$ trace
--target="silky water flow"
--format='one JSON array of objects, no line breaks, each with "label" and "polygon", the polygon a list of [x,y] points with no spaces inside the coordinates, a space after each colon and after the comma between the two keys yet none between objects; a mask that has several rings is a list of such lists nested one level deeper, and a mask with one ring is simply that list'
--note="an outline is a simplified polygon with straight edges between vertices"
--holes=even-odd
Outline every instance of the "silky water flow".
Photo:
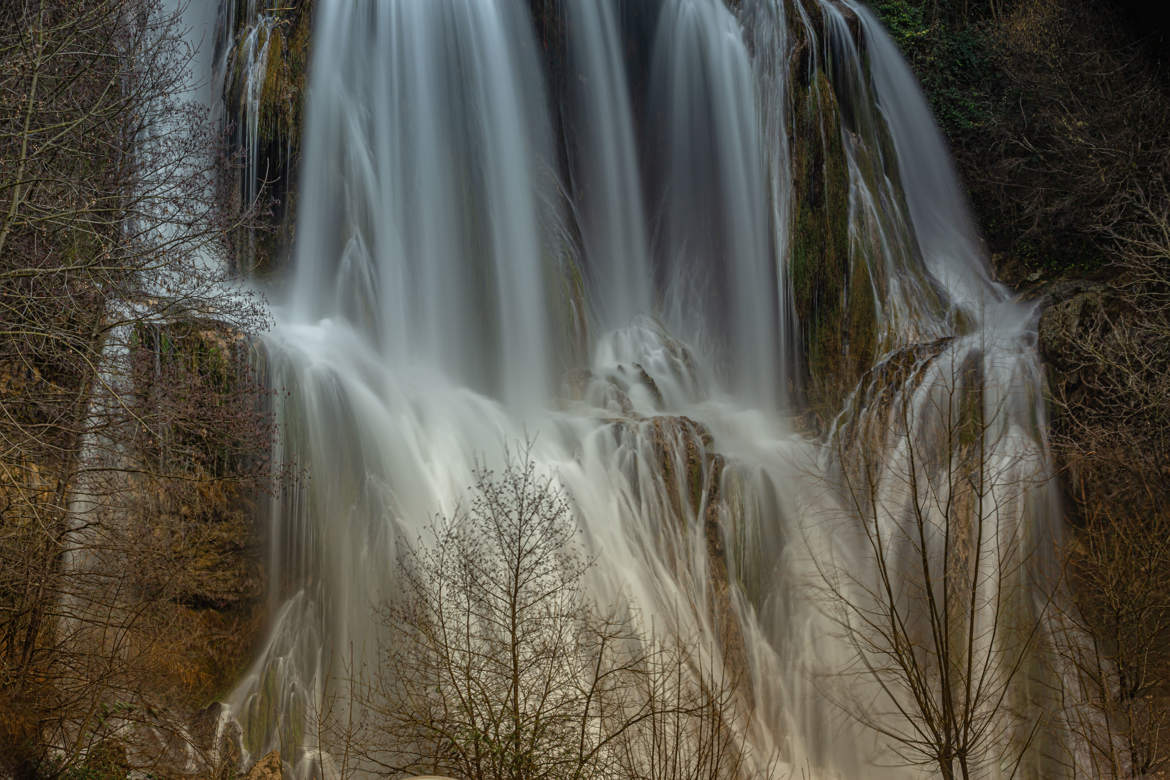
[{"label": "silky water flow", "polygon": [[[869,611],[885,563],[907,583],[889,597],[908,609],[925,561],[951,568],[955,542],[940,531],[963,522],[973,672],[1004,691],[1002,739],[1034,742],[1020,774],[1058,775],[1059,727],[1038,719],[1054,674],[1042,660],[1049,632],[1040,630],[1025,664],[1000,647],[1011,626],[1044,621],[1051,587],[1047,549],[1061,534],[1051,492],[1034,314],[992,279],[944,143],[910,70],[871,13],[858,2],[751,0],[658,0],[637,4],[566,0],[559,4],[564,41],[551,79],[528,5],[518,0],[319,0],[315,12],[294,247],[285,278],[269,283],[277,324],[264,338],[267,374],[278,392],[276,457],[298,475],[269,506],[271,626],[266,645],[231,697],[229,710],[252,760],[274,748],[303,775],[334,771],[335,761],[311,723],[348,669],[377,661],[376,646],[395,639],[376,611],[395,591],[400,548],[464,500],[477,462],[499,465],[505,450],[529,441],[536,463],[568,492],[591,557],[590,593],[602,606],[628,602],[642,621],[679,632],[708,664],[728,665],[745,680],[738,728],[751,755],[783,776],[915,777],[859,712],[897,732],[910,727],[881,699],[882,661],[843,632],[833,593]],[[828,217],[845,283],[809,309],[810,248],[825,240],[799,219],[800,176],[814,147],[841,167],[816,208],[842,207]],[[243,65],[248,86],[245,134],[250,150],[271,21],[249,5]],[[976,477],[953,479],[956,452],[973,448],[948,425],[978,419]],[[813,381],[821,366],[868,360],[835,395]],[[841,355],[824,354],[815,314],[838,311]],[[992,763],[979,773],[1007,777],[1016,766]],[[726,643],[725,621],[735,622],[736,648]]]}]

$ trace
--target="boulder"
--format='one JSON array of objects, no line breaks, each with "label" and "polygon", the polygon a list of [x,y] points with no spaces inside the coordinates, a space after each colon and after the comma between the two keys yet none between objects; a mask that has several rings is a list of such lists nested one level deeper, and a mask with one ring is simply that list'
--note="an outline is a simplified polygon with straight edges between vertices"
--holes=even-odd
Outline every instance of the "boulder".
[{"label": "boulder", "polygon": [[283,780],[284,770],[279,751],[273,750],[256,762],[246,776],[244,780]]}]

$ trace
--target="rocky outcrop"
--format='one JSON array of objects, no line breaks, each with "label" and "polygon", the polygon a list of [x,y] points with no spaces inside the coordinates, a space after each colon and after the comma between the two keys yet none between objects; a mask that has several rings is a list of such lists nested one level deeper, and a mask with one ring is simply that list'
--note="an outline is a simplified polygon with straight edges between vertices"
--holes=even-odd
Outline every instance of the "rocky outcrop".
[{"label": "rocky outcrop", "polygon": [[[246,10],[250,4],[240,3],[226,42],[231,51],[225,83],[225,105],[232,124],[234,143],[245,156],[233,180],[233,199],[241,202],[258,194],[261,227],[240,239],[240,270],[246,274],[263,274],[274,269],[292,246],[296,205],[296,185],[301,155],[306,90],[309,74],[311,31],[315,0],[294,0],[248,19]],[[262,73],[249,73],[249,54],[264,51]],[[255,179],[263,189],[258,193],[249,193],[249,179]],[[249,99],[256,99],[255,116],[249,115]]]},{"label": "rocky outcrop", "polygon": [[274,750],[261,758],[249,771],[245,776],[245,780],[283,780],[285,775],[284,768],[279,752]]},{"label": "rocky outcrop", "polygon": [[169,691],[171,704],[181,709],[202,705],[226,692],[254,648],[262,625],[264,584],[258,504],[267,485],[266,452],[271,436],[270,420],[262,411],[268,393],[248,368],[252,348],[231,329],[214,323],[191,321],[158,326],[140,331],[134,359],[137,393],[158,418],[154,436],[142,442],[144,457],[166,465],[165,472],[180,478],[159,479],[148,473],[135,477],[135,512],[140,518],[142,556],[145,563],[137,579],[140,590],[157,595],[156,610],[145,617],[154,629],[148,663],[156,691]]},{"label": "rocky outcrop", "polygon": [[[823,431],[878,354],[879,331],[871,270],[880,245],[876,235],[851,236],[851,181],[845,146],[847,135],[854,147],[858,166],[873,168],[875,150],[866,150],[865,141],[850,124],[858,121],[846,90],[835,83],[831,61],[814,58],[809,29],[800,23],[801,15],[793,10],[788,16],[794,43],[790,81],[792,88],[789,144],[792,162],[792,227],[790,239],[790,268],[793,302],[800,329],[804,395],[813,427]],[[808,20],[815,31],[825,23],[818,8],[810,5]],[[870,186],[878,186],[878,170],[858,170]],[[857,20],[845,10],[847,24]],[[860,47],[865,42],[854,32]]]},{"label": "rocky outcrop", "polygon": [[743,638],[733,604],[733,584],[730,574],[725,538],[729,517],[733,523],[739,511],[736,500],[724,495],[723,483],[727,465],[724,457],[714,449],[714,440],[705,426],[687,416],[636,417],[613,420],[614,432],[622,446],[630,448],[640,456],[630,462],[648,469],[646,475],[631,474],[629,479],[640,488],[644,512],[660,518],[664,527],[672,525],[679,534],[702,533],[706,543],[706,560],[712,612],[725,658],[736,672],[747,669]]},{"label": "rocky outcrop", "polygon": [[863,267],[853,274],[849,242],[849,180],[840,143],[840,118],[834,93],[824,74],[818,70],[795,102],[795,118],[791,145],[793,157],[793,227],[791,243],[791,275],[795,308],[801,324],[807,376],[807,394],[810,404],[826,415],[837,409],[846,389],[854,385],[859,375],[858,368],[867,364],[873,350],[855,336],[872,329],[873,299],[865,294],[870,286]]}]

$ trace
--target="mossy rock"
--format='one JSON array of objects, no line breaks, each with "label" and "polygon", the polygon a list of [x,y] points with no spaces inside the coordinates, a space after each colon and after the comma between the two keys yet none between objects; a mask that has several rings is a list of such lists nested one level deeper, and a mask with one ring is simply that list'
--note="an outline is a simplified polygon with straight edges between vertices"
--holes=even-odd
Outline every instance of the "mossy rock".
[{"label": "mossy rock", "polygon": [[[258,104],[256,159],[244,161],[264,178],[265,186],[259,206],[268,210],[260,230],[238,239],[241,253],[253,256],[240,258],[243,272],[262,275],[275,269],[292,245],[296,202],[296,184],[302,150],[305,96],[310,66],[310,46],[314,0],[299,0],[269,12],[265,68]],[[226,80],[225,102],[236,121],[235,143],[246,155],[244,121],[246,75],[242,69],[244,42],[252,30],[241,16],[237,21],[232,71]],[[236,185],[239,197],[244,195],[243,179],[246,174],[241,170]]]},{"label": "mossy rock", "polygon": [[847,400],[838,419],[841,424],[834,433],[841,446],[846,449],[883,447],[888,427],[884,422],[878,422],[876,431],[866,430],[875,420],[885,421],[897,394],[907,392],[913,375],[925,364],[937,358],[953,340],[948,337],[925,343],[918,343],[890,352],[866,371]]},{"label": "mossy rock", "polygon": [[793,158],[793,224],[790,252],[790,273],[796,312],[800,322],[803,343],[806,400],[815,417],[823,422],[831,418],[874,357],[877,341],[873,287],[865,259],[855,257],[850,238],[849,174],[842,140],[841,111],[833,88],[824,72],[817,69],[807,87],[797,95],[791,142]]}]

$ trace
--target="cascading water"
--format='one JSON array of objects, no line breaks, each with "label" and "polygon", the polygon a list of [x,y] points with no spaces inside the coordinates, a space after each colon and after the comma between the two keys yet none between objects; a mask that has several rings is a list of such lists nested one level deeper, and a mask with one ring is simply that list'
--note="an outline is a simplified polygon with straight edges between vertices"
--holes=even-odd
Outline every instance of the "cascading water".
[{"label": "cascading water", "polygon": [[603,325],[620,324],[651,309],[653,303],[650,249],[637,156],[634,122],[631,109],[613,7],[604,3],[571,3],[565,6],[567,28],[574,30],[570,40],[570,67],[582,74],[574,82],[567,127],[572,139],[573,170],[578,172],[573,200],[580,214],[582,251],[590,290],[598,290],[588,302],[597,309]]},{"label": "cascading water", "polygon": [[660,248],[670,323],[680,330],[680,335],[705,337],[721,355],[732,388],[756,402],[773,406],[783,376],[778,345],[777,297],[779,272],[769,241],[764,174],[765,160],[750,63],[736,20],[720,3],[668,2],[662,6],[654,48],[651,101],[659,105],[652,134],[662,139],[660,201],[664,236]]},{"label": "cascading water", "polygon": [[[627,71],[630,39],[614,4],[564,0],[566,94],[546,95],[531,20],[521,0],[322,0],[317,4],[295,251],[274,331],[266,337],[271,383],[280,388],[278,457],[305,476],[272,504],[270,576],[274,618],[268,644],[231,699],[253,758],[274,747],[305,771],[329,764],[310,724],[333,679],[354,664],[373,663],[376,643],[394,640],[374,610],[393,591],[398,546],[460,501],[477,459],[497,460],[506,446],[532,437],[534,458],[567,488],[597,564],[591,583],[600,603],[629,598],[647,619],[668,619],[705,656],[746,672],[753,715],[743,726],[756,755],[778,755],[791,770],[846,777],[877,776],[893,757],[875,732],[851,721],[816,686],[849,663],[852,649],[810,597],[818,586],[818,554],[851,562],[858,578],[873,566],[841,485],[849,448],[872,447],[880,465],[873,502],[882,522],[899,523],[910,437],[859,437],[849,431],[885,423],[890,408],[909,408],[913,431],[933,429],[954,365],[977,364],[974,396],[995,415],[987,457],[1024,493],[1001,498],[1014,541],[1056,532],[1046,506],[1044,421],[1030,313],[991,280],[943,145],[909,71],[868,10],[852,2],[741,0],[736,17],[720,0],[665,0],[653,4],[647,95],[638,96]],[[878,367],[921,345],[932,345],[901,384],[883,387],[876,368],[849,399],[826,435],[815,438],[792,421],[802,405],[813,323],[799,318],[796,258],[812,237],[795,228],[794,111],[831,110],[839,114],[835,138],[822,121],[816,143],[840,151],[844,174],[842,266],[857,283],[834,302],[869,323]],[[987,562],[1015,554],[1000,541],[986,542]],[[565,160],[556,156],[558,126],[564,134]],[[845,348],[867,358],[857,338]]]}]

